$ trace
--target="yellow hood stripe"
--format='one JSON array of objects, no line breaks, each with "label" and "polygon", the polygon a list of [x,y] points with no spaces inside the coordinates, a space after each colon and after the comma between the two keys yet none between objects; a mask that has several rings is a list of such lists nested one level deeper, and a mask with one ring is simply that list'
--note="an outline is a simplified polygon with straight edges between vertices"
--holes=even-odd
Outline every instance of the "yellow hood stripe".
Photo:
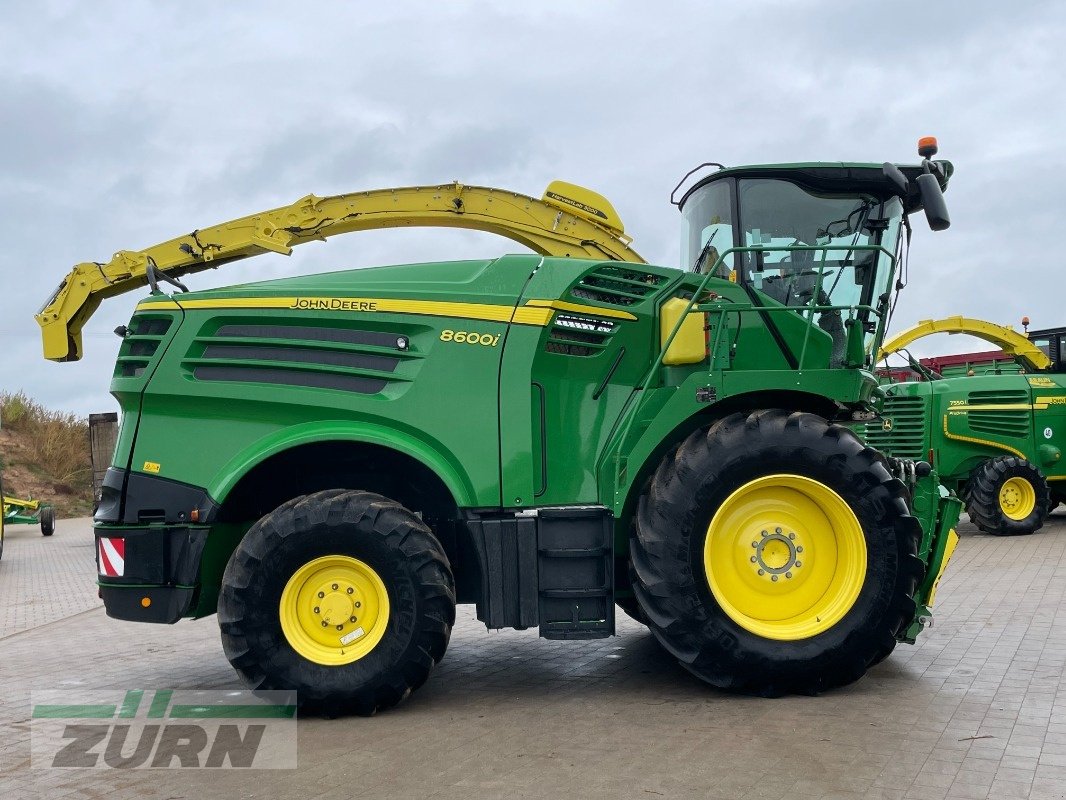
[{"label": "yellow hood stripe", "polygon": [[554,309],[603,317],[631,320],[638,319],[633,314],[616,310],[550,300],[529,300],[525,306],[515,307],[507,305],[383,298],[337,297],[234,297],[236,298],[175,300],[168,298],[144,300],[137,306],[137,310],[182,309],[273,309],[400,313],[459,318],[519,324],[544,327],[551,322]]}]

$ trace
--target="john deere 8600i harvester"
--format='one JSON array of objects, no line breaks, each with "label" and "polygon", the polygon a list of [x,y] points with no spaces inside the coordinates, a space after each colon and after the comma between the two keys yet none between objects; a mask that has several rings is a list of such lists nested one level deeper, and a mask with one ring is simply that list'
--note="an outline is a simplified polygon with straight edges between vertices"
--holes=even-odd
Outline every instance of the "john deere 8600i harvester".
[{"label": "john deere 8600i harvester", "polygon": [[[818,691],[849,683],[923,628],[959,509],[925,463],[887,460],[841,425],[870,417],[878,385],[872,369],[892,299],[908,216],[924,208],[934,229],[948,225],[942,197],[952,166],[926,159],[919,165],[811,163],[723,168],[698,181],[682,198],[687,270],[646,265],[629,247],[615,210],[598,194],[557,183],[540,199],[460,185],[316,198],[179,237],[158,247],[76,267],[39,316],[50,359],[78,358],[81,326],[102,297],[152,284],[126,327],[111,389],[124,410],[120,437],[96,518],[100,588],[111,617],[161,623],[218,612],[225,652],[242,677],[254,687],[296,689],[309,705],[367,713],[393,705],[422,683],[446,650],[457,603],[472,603],[488,628],[534,628],[553,639],[599,638],[615,633],[615,603],[645,623],[689,671],[717,687],[769,695]],[[542,254],[375,268],[168,295],[158,283],[236,259],[356,229],[411,224],[479,226],[515,238]]]}]

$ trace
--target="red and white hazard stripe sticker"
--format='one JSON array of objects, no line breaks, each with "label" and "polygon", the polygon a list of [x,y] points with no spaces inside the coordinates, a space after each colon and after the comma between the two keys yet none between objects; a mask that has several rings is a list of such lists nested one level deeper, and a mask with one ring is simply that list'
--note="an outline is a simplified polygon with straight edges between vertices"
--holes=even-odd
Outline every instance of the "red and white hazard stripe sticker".
[{"label": "red and white hazard stripe sticker", "polygon": [[98,542],[98,552],[99,574],[108,577],[122,577],[124,573],[124,538],[99,537]]}]

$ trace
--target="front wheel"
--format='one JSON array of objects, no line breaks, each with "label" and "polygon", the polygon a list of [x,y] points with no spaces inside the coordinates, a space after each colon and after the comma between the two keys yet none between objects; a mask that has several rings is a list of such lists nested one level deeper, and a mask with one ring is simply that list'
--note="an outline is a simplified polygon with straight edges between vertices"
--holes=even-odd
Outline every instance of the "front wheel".
[{"label": "front wheel", "polygon": [[367,715],[399,703],[426,680],[432,667],[443,658],[455,617],[454,581],[447,558],[431,531],[410,511],[386,497],[362,491],[332,490],[294,499],[262,518],[249,530],[233,554],[224,573],[218,609],[224,652],[247,685],[257,689],[295,690],[302,707],[332,715],[351,713]]},{"label": "front wheel", "polygon": [[639,503],[636,533],[630,545],[636,595],[658,640],[691,672],[718,688],[767,696],[817,692],[850,683],[891,652],[898,636],[915,612],[913,597],[924,570],[916,554],[921,529],[908,510],[904,485],[889,474],[879,453],[863,445],[850,431],[811,414],[766,409],[749,414],[733,414],[690,436],[675,453],[664,459]]},{"label": "front wheel", "polygon": [[1052,497],[1047,479],[1037,467],[1027,460],[1011,456],[1002,456],[985,461],[972,472],[966,491],[966,510],[972,522],[985,533],[1002,536],[1029,535],[1042,527],[1052,507]]}]

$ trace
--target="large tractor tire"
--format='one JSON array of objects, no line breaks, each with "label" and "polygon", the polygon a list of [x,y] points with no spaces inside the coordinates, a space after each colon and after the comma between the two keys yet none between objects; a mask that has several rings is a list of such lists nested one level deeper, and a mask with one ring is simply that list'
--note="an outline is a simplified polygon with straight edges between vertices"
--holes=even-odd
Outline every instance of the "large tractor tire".
[{"label": "large tractor tire", "polygon": [[293,499],[259,520],[244,537],[227,564],[219,599],[218,613],[225,654],[247,685],[260,690],[294,690],[303,709],[332,716],[348,713],[368,715],[397,704],[425,682],[432,667],[444,657],[455,617],[455,590],[450,565],[438,541],[417,516],[393,500],[365,491],[331,490]]},{"label": "large tractor tire", "polygon": [[630,545],[636,595],[659,642],[693,674],[716,687],[755,695],[812,694],[853,682],[889,654],[915,611],[913,596],[925,570],[916,554],[921,532],[919,522],[909,513],[905,486],[889,473],[880,454],[862,443],[851,431],[810,413],[764,410],[748,414],[736,413],[692,434],[675,453],[665,458],[639,503],[636,533]]},{"label": "large tractor tire", "polygon": [[1042,527],[1053,505],[1049,484],[1042,472],[1027,460],[1012,456],[1002,456],[985,461],[971,473],[966,492],[966,510],[972,522],[981,530],[992,535],[1009,536],[1032,534]]}]

